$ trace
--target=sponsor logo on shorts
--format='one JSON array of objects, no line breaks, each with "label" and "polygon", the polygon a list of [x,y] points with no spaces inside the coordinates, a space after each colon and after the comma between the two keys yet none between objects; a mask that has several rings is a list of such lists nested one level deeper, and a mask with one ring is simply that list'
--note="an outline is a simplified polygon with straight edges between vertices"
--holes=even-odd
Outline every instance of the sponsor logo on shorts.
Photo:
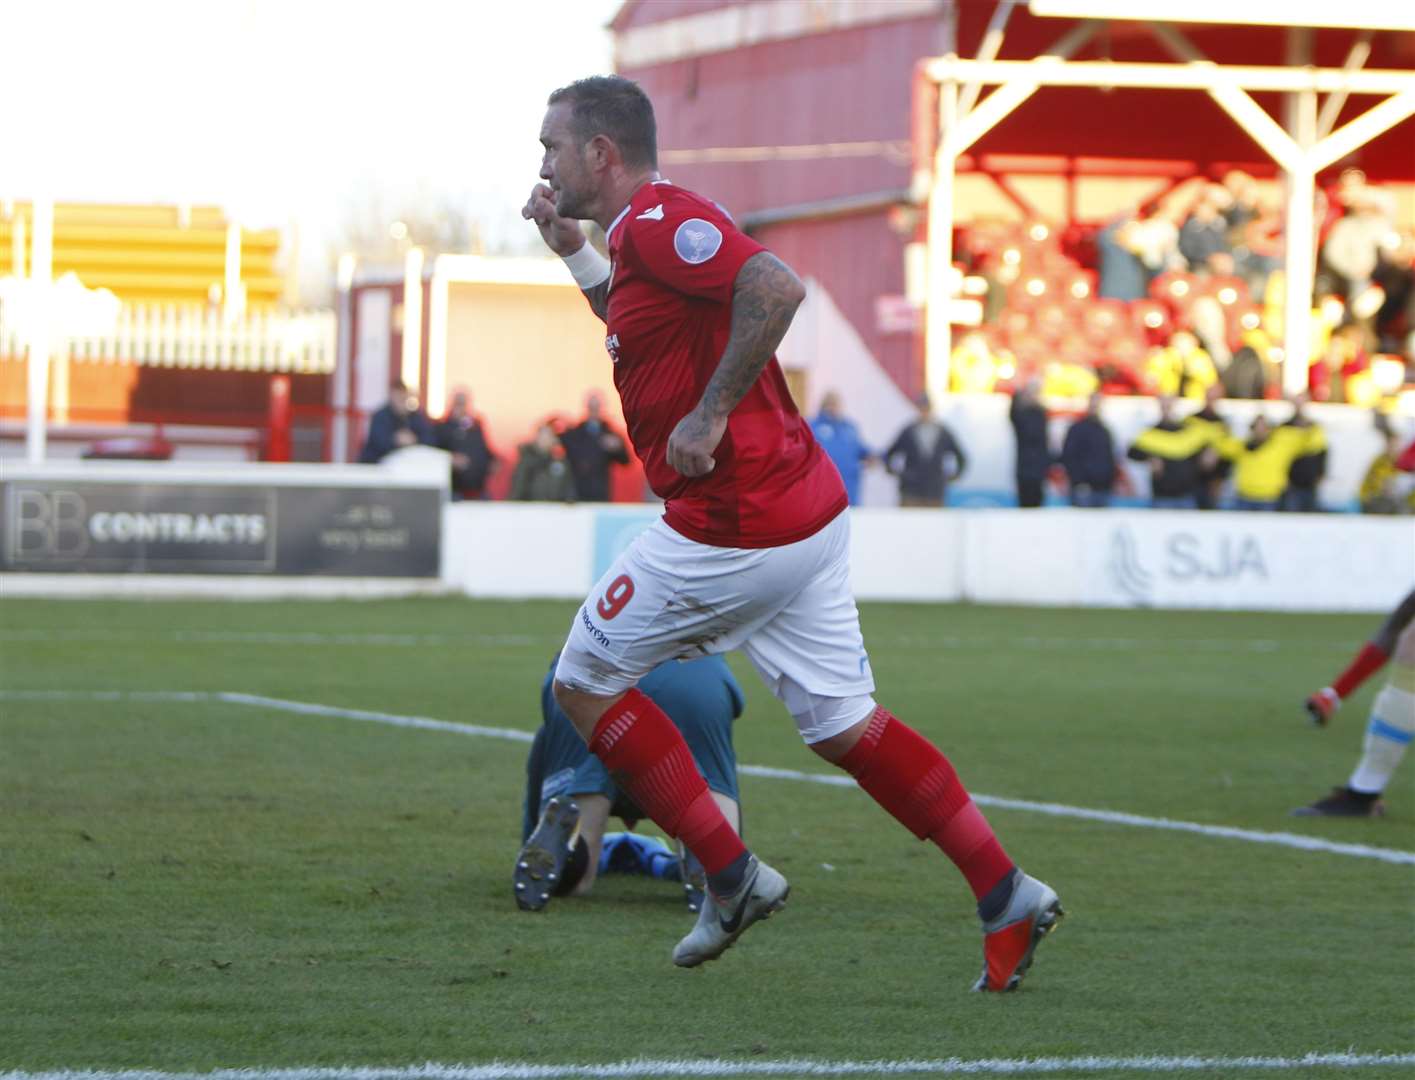
[{"label": "sponsor logo on shorts", "polygon": [[599,645],[606,647],[611,647],[611,641],[606,634],[595,625],[591,620],[585,608],[583,606],[580,612],[582,623],[590,634]]},{"label": "sponsor logo on shorts", "polygon": [[689,264],[696,265],[707,261],[716,254],[722,243],[722,234],[716,226],[704,219],[692,218],[680,224],[674,235],[674,248],[679,257]]}]

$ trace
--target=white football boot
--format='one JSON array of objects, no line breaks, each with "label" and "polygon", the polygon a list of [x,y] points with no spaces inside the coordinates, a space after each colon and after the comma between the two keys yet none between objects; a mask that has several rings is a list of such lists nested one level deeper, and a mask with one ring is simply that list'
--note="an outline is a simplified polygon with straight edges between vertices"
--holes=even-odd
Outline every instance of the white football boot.
[{"label": "white football boot", "polygon": [[716,958],[734,943],[749,926],[781,909],[789,896],[790,886],[785,877],[752,855],[742,884],[734,894],[720,898],[708,891],[699,911],[695,928],[677,944],[673,952],[673,962],[680,967],[693,967]]}]

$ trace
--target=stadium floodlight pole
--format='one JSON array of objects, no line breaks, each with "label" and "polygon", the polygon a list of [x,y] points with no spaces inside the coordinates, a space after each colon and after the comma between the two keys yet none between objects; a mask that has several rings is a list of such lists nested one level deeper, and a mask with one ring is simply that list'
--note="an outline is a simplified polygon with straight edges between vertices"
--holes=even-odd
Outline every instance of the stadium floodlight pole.
[{"label": "stadium floodlight pole", "polygon": [[32,200],[33,235],[31,243],[31,278],[28,344],[26,456],[30,463],[42,463],[46,458],[48,393],[53,307],[52,267],[53,201],[48,195],[39,195]]}]

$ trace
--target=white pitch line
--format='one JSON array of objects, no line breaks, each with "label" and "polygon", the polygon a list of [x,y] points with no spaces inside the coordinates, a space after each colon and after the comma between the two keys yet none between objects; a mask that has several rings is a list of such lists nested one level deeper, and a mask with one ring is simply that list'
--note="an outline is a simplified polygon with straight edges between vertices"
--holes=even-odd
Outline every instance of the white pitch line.
[{"label": "white pitch line", "polygon": [[1264,1056],[1083,1056],[1067,1057],[846,1061],[798,1060],[730,1061],[726,1060],[638,1059],[606,1064],[524,1064],[495,1062],[483,1065],[430,1063],[403,1067],[368,1066],[239,1068],[197,1072],[83,1069],[34,1072],[18,1071],[0,1072],[0,1080],[558,1080],[630,1080],[634,1078],[703,1078],[769,1076],[810,1077],[853,1076],[965,1075],[1006,1076],[1112,1072],[1180,1073],[1198,1071],[1285,1071],[1316,1068],[1365,1068],[1415,1065],[1415,1053],[1337,1053],[1311,1053],[1294,1057]]},{"label": "white pitch line", "polygon": [[380,723],[401,727],[443,731],[529,743],[534,740],[534,734],[522,730],[458,723],[417,716],[411,716],[301,702],[234,692],[221,692],[216,695],[218,700],[228,703],[266,708],[300,714],[322,716]]},{"label": "white pitch line", "polygon": [[[300,714],[381,723],[399,727],[433,730],[526,743],[533,741],[535,735],[524,730],[457,723],[436,719],[265,697],[237,692],[91,691],[0,691],[0,700],[63,701],[67,700],[112,701],[118,700],[191,702],[212,701]],[[1192,822],[1048,802],[1024,800],[973,793],[973,799],[978,805],[1124,826],[1179,832],[1374,860],[1401,865],[1415,865],[1415,852],[1335,841],[1289,832],[1270,832]],[[740,775],[849,788],[856,787],[854,780],[839,773],[828,774],[746,764],[737,766]]]},{"label": "white pitch line", "polygon": [[423,633],[419,634],[334,633],[311,631],[271,631],[173,630],[136,633],[102,628],[21,628],[0,630],[0,641],[29,642],[64,641],[160,641],[187,644],[324,645],[342,646],[355,645],[413,647],[459,645],[529,645],[562,640],[557,636]]},{"label": "white pitch line", "polygon": [[[338,633],[311,631],[240,631],[185,629],[139,632],[94,628],[24,628],[0,629],[0,641],[24,642],[109,641],[160,641],[181,644],[216,644],[370,646],[380,647],[513,646],[560,643],[562,635],[425,633],[419,634]],[[923,650],[980,650],[1002,648],[1049,651],[1126,652],[1150,649],[1230,653],[1238,652],[1275,653],[1285,650],[1282,643],[1271,639],[1095,637],[1007,637],[903,634],[896,636],[880,635],[871,639],[876,646]],[[1350,642],[1315,642],[1287,644],[1287,651],[1350,651]]]}]

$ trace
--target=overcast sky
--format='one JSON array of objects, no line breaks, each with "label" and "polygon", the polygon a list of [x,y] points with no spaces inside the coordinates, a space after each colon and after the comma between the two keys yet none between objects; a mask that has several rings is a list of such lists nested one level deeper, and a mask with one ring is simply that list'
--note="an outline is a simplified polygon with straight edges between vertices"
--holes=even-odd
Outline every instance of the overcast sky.
[{"label": "overcast sky", "polygon": [[549,90],[582,75],[610,70],[610,46],[605,27],[620,0],[337,0],[14,0],[6,8],[0,95],[6,119],[0,139],[0,197],[26,198],[46,188],[58,200],[216,204],[253,226],[301,225],[306,259],[320,253],[350,206],[376,190],[393,199],[416,189],[443,196],[476,212],[491,242],[517,225],[515,213],[537,175],[539,126]]}]

